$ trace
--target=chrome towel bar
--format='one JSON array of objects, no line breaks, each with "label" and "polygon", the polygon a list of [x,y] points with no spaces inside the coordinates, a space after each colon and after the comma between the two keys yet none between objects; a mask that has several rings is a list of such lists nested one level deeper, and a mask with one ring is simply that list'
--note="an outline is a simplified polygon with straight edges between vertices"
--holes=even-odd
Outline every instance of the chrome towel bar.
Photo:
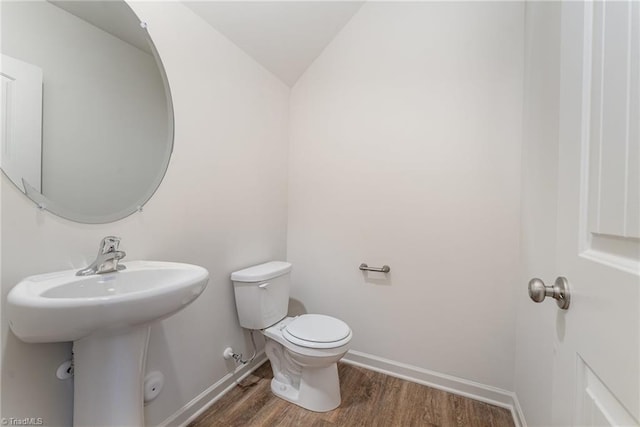
[{"label": "chrome towel bar", "polygon": [[373,267],[369,267],[366,263],[362,263],[361,265],[360,263],[359,269],[363,271],[369,271],[386,273],[390,272],[390,268],[388,265],[384,265],[380,268]]}]

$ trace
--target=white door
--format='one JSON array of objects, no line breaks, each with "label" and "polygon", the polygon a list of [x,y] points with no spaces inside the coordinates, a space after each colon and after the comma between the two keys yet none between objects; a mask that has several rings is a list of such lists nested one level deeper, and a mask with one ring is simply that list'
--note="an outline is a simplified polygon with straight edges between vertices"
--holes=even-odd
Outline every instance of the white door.
[{"label": "white door", "polygon": [[569,310],[557,310],[554,363],[553,418],[558,425],[605,426],[640,425],[640,116],[640,1],[619,1],[615,2],[566,2],[562,9],[559,179],[557,263],[559,275],[566,276],[570,284],[571,300]]},{"label": "white door", "polygon": [[1,91],[0,120],[0,166],[7,176],[20,188],[24,191],[22,179],[39,192],[41,191],[42,122],[42,93],[43,73],[41,68],[5,55],[2,55],[0,78]]}]

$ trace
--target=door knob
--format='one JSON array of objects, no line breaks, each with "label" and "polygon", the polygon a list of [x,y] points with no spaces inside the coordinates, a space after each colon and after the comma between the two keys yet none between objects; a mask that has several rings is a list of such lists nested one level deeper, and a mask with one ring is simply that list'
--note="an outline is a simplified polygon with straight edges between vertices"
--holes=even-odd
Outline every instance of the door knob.
[{"label": "door knob", "polygon": [[544,282],[540,279],[536,278],[530,279],[528,286],[528,292],[530,297],[534,302],[539,303],[543,301],[548,295],[556,300],[558,307],[565,310],[569,308],[570,302],[570,294],[568,280],[564,277],[557,277],[553,286],[546,286]]}]

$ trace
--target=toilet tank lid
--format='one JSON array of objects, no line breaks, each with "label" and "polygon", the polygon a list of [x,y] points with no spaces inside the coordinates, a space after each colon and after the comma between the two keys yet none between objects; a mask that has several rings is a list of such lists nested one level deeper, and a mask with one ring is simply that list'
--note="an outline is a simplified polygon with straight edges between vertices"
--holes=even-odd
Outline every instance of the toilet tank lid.
[{"label": "toilet tank lid", "polygon": [[289,273],[292,268],[292,264],[287,262],[277,261],[272,261],[234,272],[231,275],[231,280],[237,282],[259,282],[271,279]]}]

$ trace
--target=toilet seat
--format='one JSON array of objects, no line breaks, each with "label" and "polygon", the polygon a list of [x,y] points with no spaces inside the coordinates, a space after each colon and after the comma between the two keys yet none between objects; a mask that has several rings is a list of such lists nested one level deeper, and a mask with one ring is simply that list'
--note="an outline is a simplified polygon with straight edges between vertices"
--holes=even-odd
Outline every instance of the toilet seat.
[{"label": "toilet seat", "polygon": [[295,318],[282,329],[282,336],[288,341],[301,347],[322,349],[339,347],[348,343],[351,339],[352,334],[351,330],[347,324],[340,320],[329,316],[317,314],[305,314]]}]

